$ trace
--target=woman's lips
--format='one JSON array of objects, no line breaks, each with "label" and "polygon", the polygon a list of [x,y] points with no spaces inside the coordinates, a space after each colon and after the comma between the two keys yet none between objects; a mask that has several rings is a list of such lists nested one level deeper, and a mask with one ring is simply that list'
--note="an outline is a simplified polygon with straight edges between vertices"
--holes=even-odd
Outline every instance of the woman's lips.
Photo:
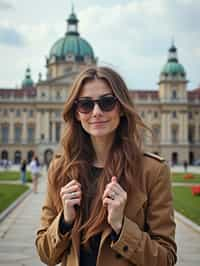
[{"label": "woman's lips", "polygon": [[105,127],[108,122],[109,121],[100,121],[96,122],[93,122],[89,124],[94,128],[98,128]]},{"label": "woman's lips", "polygon": [[107,121],[98,121],[94,122],[89,123],[93,125],[98,125],[103,124],[109,122]]}]

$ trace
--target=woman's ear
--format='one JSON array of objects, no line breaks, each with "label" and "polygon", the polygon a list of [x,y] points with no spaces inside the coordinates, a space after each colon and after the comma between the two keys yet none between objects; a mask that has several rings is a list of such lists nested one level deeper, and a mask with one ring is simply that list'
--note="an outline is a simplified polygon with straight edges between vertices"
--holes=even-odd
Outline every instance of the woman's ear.
[{"label": "woman's ear", "polygon": [[120,117],[124,116],[124,113],[122,109],[120,109]]}]

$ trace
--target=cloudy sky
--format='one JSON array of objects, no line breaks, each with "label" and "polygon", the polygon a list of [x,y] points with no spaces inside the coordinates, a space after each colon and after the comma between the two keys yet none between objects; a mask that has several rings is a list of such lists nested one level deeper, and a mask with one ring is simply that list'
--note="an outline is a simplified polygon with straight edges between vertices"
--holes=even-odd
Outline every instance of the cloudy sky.
[{"label": "cloudy sky", "polygon": [[[167,60],[168,49],[173,38],[178,49],[179,62],[184,65],[189,81],[188,88],[193,89],[199,86],[200,82],[200,0],[74,0],[75,10],[80,21],[79,26],[79,31],[82,37],[88,40],[94,49],[95,56],[99,58],[99,64],[110,65],[120,72],[125,79],[130,89],[156,89],[160,71]],[[66,31],[66,19],[70,14],[72,1],[64,0],[51,1],[47,0],[0,0],[0,88],[6,88],[19,87],[24,76],[25,70],[27,66],[31,67],[33,80],[37,81],[39,72],[42,72],[44,80],[46,74],[45,59],[55,41],[59,38],[63,36]]]}]

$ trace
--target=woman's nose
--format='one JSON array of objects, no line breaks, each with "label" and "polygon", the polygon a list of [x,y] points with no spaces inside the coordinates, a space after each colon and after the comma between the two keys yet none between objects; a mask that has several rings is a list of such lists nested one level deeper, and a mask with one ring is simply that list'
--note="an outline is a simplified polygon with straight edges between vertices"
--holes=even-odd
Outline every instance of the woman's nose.
[{"label": "woman's nose", "polygon": [[98,115],[103,113],[101,109],[97,103],[95,103],[92,113],[94,115]]}]

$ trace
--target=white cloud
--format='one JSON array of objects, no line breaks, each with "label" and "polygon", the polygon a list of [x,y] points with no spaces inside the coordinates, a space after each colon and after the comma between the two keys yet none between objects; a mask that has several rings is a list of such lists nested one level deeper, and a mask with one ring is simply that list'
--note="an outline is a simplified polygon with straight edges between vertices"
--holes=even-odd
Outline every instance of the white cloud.
[{"label": "white cloud", "polygon": [[0,0],[0,11],[4,11],[8,10],[13,9],[13,7],[8,1]]}]

